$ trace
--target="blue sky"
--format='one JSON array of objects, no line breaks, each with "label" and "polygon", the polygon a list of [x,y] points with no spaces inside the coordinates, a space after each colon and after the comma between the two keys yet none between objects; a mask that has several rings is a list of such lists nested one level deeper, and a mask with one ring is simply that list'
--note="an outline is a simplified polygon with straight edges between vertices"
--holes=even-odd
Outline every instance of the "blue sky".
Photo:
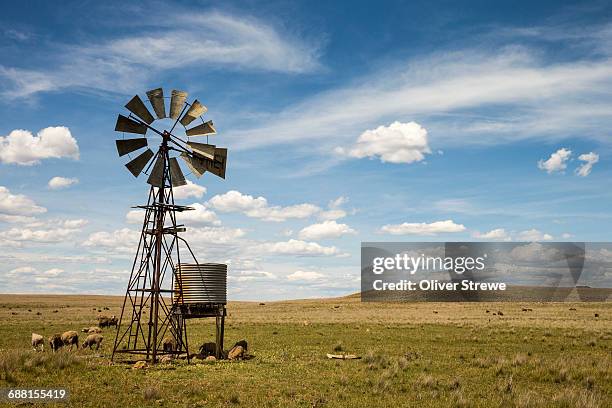
[{"label": "blue sky", "polygon": [[173,3],[72,2],[59,7],[48,2],[5,5],[0,21],[0,278],[1,292],[122,293],[127,282],[139,216],[129,208],[146,200],[145,176],[134,180],[115,151],[114,122],[130,97],[156,87],[185,90],[205,103],[218,131],[213,142],[229,149],[227,180],[206,174],[180,193],[182,204],[198,206],[188,221],[188,237],[200,260],[230,263],[230,299],[271,299],[339,295],[359,290],[360,241],[514,240],[519,241],[608,241],[612,225],[610,184],[612,73],[612,8],[604,2],[383,2],[378,4],[353,2],[250,2],[238,3],[179,2]]}]

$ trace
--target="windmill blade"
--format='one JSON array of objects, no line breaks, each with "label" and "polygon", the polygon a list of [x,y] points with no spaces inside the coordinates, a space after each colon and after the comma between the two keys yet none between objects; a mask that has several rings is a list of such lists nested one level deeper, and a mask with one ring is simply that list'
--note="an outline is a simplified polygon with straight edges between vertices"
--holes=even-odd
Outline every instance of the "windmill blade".
[{"label": "windmill blade", "polygon": [[148,124],[150,124],[155,120],[147,108],[144,103],[138,95],[135,95],[125,106],[127,109]]},{"label": "windmill blade", "polygon": [[171,98],[170,111],[170,117],[176,120],[182,112],[183,107],[189,93],[183,91],[177,90],[172,90]]},{"label": "windmill blade", "polygon": [[151,103],[156,114],[158,119],[162,119],[166,117],[163,90],[162,88],[157,88],[146,92],[148,98]]},{"label": "windmill blade", "polygon": [[160,187],[162,183],[163,174],[164,166],[164,160],[162,155],[160,154],[156,160],[155,163],[147,180],[147,183],[153,186]]},{"label": "windmill blade", "polygon": [[181,119],[180,122],[185,127],[198,117],[202,115],[207,112],[207,107],[202,104],[196,99],[192,104],[189,109]]},{"label": "windmill blade", "polygon": [[122,115],[118,115],[118,118],[116,124],[115,131],[119,131],[123,132],[139,134],[146,134],[147,128],[144,124],[139,123],[129,118]]},{"label": "windmill blade", "polygon": [[188,141],[186,144],[196,153],[207,158],[211,160],[214,160],[215,154],[215,147],[214,145],[199,143]]},{"label": "windmill blade", "polygon": [[124,155],[139,149],[148,145],[146,138],[137,138],[135,139],[120,139],[116,140],[117,149],[119,156],[124,156]]},{"label": "windmill blade", "polygon": [[183,152],[180,156],[185,162],[193,174],[199,179],[206,171],[206,164],[205,159],[193,156],[187,153]]},{"label": "windmill blade", "polygon": [[212,173],[221,178],[225,179],[226,164],[227,156],[227,148],[216,148],[214,160],[206,160],[206,170]]},{"label": "windmill blade", "polygon": [[195,136],[212,134],[216,133],[212,120],[204,123],[193,128],[186,130],[186,135],[189,136]]},{"label": "windmill blade", "polygon": [[171,180],[172,187],[177,187],[182,186],[187,184],[184,176],[177,159],[174,157],[170,159],[169,164],[169,168]]},{"label": "windmill blade", "polygon": [[147,149],[147,150],[125,165],[129,170],[136,178],[140,174],[143,169],[154,155],[153,151],[151,149]]}]

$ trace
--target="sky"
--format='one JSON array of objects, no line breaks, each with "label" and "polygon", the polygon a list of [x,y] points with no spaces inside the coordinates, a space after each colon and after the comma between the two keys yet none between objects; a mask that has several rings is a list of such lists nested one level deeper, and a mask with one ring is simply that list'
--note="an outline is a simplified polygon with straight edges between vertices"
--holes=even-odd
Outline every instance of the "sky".
[{"label": "sky", "polygon": [[231,300],[265,300],[337,296],[359,291],[361,241],[608,241],[612,228],[611,151],[612,53],[612,6],[603,1],[579,2],[480,1],[284,2],[66,2],[62,7],[42,1],[4,5],[0,24],[0,292],[122,294],[127,283],[143,217],[131,207],[147,202],[146,175],[135,178],[123,167],[129,159],[118,157],[114,140],[123,136],[113,131],[116,117],[133,96],[158,87],[183,90],[209,107],[205,117],[214,121],[217,132],[209,141],[228,149],[227,178],[187,176],[190,184],[177,190],[178,203],[195,207],[182,221],[189,227],[186,235],[200,262],[223,262],[229,264],[228,293]]}]

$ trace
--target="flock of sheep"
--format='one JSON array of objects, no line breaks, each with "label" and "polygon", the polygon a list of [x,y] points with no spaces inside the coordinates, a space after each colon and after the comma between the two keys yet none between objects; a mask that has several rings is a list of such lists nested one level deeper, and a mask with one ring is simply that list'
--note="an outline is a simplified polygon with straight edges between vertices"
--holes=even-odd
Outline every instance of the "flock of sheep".
[{"label": "flock of sheep", "polygon": [[[87,348],[98,350],[104,338],[102,335],[102,328],[114,326],[117,327],[118,319],[114,316],[108,317],[102,316],[98,318],[98,326],[84,328],[80,331],[88,335],[82,345],[83,350]],[[57,333],[48,338],[48,343],[53,353],[65,346],[70,348],[71,352],[74,346],[79,349],[79,335],[74,329],[61,334]],[[246,340],[240,340],[227,352],[221,350],[221,357],[233,360],[242,359],[247,357],[248,346]],[[213,359],[216,352],[216,344],[212,342],[202,344],[199,350],[199,354],[192,356],[204,359]],[[32,333],[31,344],[34,350],[39,351],[44,351],[44,337],[36,333]],[[163,339],[162,344],[164,352],[174,352],[176,349],[176,343],[173,337],[168,337]]]},{"label": "flock of sheep", "polygon": [[[118,320],[115,316],[107,317],[103,316],[98,318],[98,326],[85,328],[80,331],[88,335],[82,345],[83,349],[88,348],[93,349],[94,344],[96,346],[96,350],[98,350],[104,338],[100,333],[102,333],[101,327],[117,326]],[[71,352],[74,345],[78,350],[79,346],[79,339],[77,331],[70,330],[61,334],[57,333],[48,338],[48,343],[53,353],[65,346],[69,346]],[[32,333],[31,344],[34,350],[39,351],[44,351],[44,337],[41,335],[36,333]]]}]

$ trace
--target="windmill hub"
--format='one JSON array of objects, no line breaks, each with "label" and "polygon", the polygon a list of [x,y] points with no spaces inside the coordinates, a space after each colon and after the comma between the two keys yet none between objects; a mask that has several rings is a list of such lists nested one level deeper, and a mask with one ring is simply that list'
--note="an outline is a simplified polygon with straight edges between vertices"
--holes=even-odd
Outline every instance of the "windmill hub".
[{"label": "windmill hub", "polygon": [[[200,178],[206,171],[225,179],[227,150],[208,143],[208,137],[216,133],[213,123],[202,118],[208,109],[196,99],[189,104],[187,92],[175,90],[171,94],[169,116],[166,115],[166,101],[161,87],[145,93],[157,119],[171,119],[172,126],[160,131],[153,124],[155,119],[140,97],[136,95],[125,106],[129,112],[128,116],[119,114],[115,128],[118,132],[142,135],[137,138],[124,138],[115,140],[119,156],[128,155],[131,159],[125,166],[136,177],[143,173],[148,175],[147,182],[150,186],[147,204],[135,207],[144,210],[144,218],[138,247],[127,289],[113,349],[113,359],[116,353],[142,354],[154,363],[161,354],[185,354],[189,358],[186,320],[191,318],[216,317],[216,353],[219,358],[222,351],[226,298],[227,266],[222,264],[199,263],[186,240],[179,235],[187,229],[181,224],[177,224],[177,214],[194,208],[175,204],[173,188],[187,183],[177,157],[182,159],[192,174]],[[155,153],[149,146],[150,135],[161,138],[161,143]],[[189,138],[206,136],[206,143],[194,142]],[[185,263],[185,247],[188,256],[194,263]],[[147,148],[132,159],[131,154]],[[201,124],[191,125],[199,120]]]}]

